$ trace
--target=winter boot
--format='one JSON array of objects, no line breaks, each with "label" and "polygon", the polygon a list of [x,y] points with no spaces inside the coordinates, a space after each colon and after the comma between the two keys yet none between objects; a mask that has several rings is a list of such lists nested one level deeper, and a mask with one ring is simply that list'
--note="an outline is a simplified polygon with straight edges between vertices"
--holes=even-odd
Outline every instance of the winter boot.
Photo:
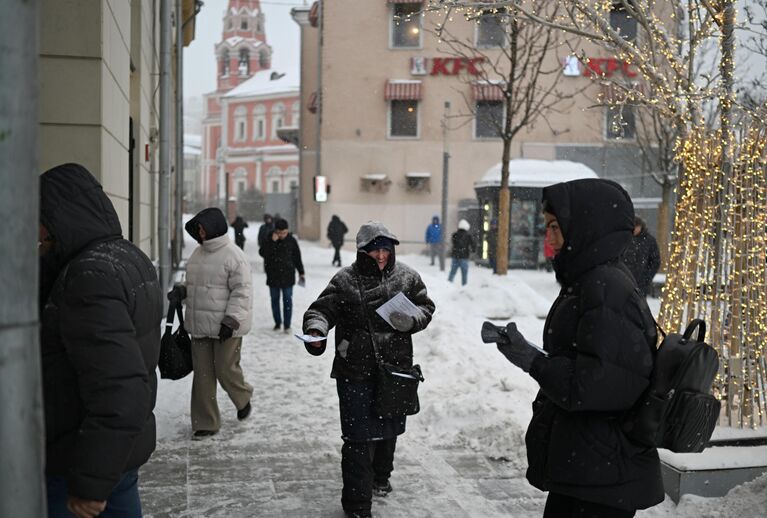
[{"label": "winter boot", "polygon": [[370,510],[359,510],[357,511],[348,511],[345,513],[347,518],[372,518],[372,514]]},{"label": "winter boot", "polygon": [[241,421],[245,420],[250,414],[252,409],[251,403],[249,402],[248,402],[245,407],[237,411],[237,419]]}]

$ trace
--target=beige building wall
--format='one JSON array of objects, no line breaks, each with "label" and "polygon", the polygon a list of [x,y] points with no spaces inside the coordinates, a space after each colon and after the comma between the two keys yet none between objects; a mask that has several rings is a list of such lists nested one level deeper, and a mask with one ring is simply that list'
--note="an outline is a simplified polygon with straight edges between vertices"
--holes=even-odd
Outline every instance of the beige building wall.
[{"label": "beige building wall", "polygon": [[[125,238],[129,237],[152,258],[157,258],[157,184],[156,133],[159,125],[156,113],[159,33],[159,4],[151,0],[68,0],[43,0],[41,8],[40,105],[40,130],[39,149],[41,171],[65,162],[79,162],[91,171],[99,180],[115,206]],[[129,160],[130,139],[129,129],[131,117],[133,121],[133,190],[131,199]],[[130,204],[133,208],[133,235],[129,236]],[[145,161],[145,144],[150,144],[150,159]]]},{"label": "beige building wall", "polygon": [[[501,161],[503,143],[500,139],[479,139],[474,137],[474,124],[469,103],[473,104],[471,83],[479,78],[463,73],[457,76],[411,74],[411,57],[450,57],[458,55],[432,33],[435,24],[444,21],[441,17],[427,13],[422,24],[421,48],[393,48],[390,43],[392,3],[381,1],[337,0],[323,3],[321,83],[321,169],[332,188],[327,204],[312,203],[312,178],[315,172],[308,167],[314,154],[313,125],[317,115],[302,113],[302,201],[308,198],[310,205],[304,207],[302,221],[309,232],[301,237],[322,237],[332,214],[340,215],[352,231],[369,219],[380,219],[386,222],[402,241],[411,243],[410,251],[420,250],[426,226],[441,211],[443,151],[449,152],[448,232],[456,228],[459,201],[477,199],[473,185],[488,169]],[[604,108],[594,108],[601,86],[585,76],[567,77],[558,74],[549,76],[563,94],[578,94],[553,112],[516,134],[512,147],[512,158],[556,159],[558,146],[604,147]],[[421,80],[422,98],[419,104],[419,134],[417,138],[392,138],[387,136],[389,109],[384,93],[386,80]],[[318,30],[302,24],[302,101],[306,103],[308,93],[317,87],[316,64],[309,62],[317,54]],[[474,43],[476,24],[456,15],[448,26],[453,38]],[[407,173],[430,173],[429,189],[420,191],[407,189]],[[391,183],[383,189],[363,190],[361,177],[365,175],[386,175]],[[546,56],[548,70],[561,68],[561,60],[570,52],[563,46]],[[586,48],[587,56],[611,57],[607,51],[579,41],[572,41],[574,48]],[[450,129],[444,139],[442,125],[445,101],[450,103]],[[498,56],[501,51],[496,48],[465,52],[467,56]]]}]

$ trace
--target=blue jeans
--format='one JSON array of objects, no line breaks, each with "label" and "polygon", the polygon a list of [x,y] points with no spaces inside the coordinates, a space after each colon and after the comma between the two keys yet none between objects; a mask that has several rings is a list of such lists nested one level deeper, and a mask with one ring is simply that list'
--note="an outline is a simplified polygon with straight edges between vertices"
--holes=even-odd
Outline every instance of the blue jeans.
[{"label": "blue jeans", "polygon": [[462,285],[466,285],[468,273],[469,263],[468,259],[461,259],[451,258],[451,266],[449,275],[448,279],[451,283],[455,276],[457,270],[460,268],[461,272]]},{"label": "blue jeans", "polygon": [[[291,323],[292,311],[292,295],[293,287],[291,286],[283,288],[273,287],[269,286],[270,291],[272,311],[275,324],[278,326],[283,324],[285,328],[289,328]],[[280,306],[280,295],[282,295],[284,318],[281,317]]]},{"label": "blue jeans", "polygon": [[[98,516],[102,518],[141,518],[142,514],[138,488],[138,468],[124,473],[117,485],[112,491],[108,498],[105,511]],[[75,516],[67,509],[68,489],[68,484],[65,477],[52,475],[47,475],[46,479],[48,508],[48,518],[72,518]]]}]

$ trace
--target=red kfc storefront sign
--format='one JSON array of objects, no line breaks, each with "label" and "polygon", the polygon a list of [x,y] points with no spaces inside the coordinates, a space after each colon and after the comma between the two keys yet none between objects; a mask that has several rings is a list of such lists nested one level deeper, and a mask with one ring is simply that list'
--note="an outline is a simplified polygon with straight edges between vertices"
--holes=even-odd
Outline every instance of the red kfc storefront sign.
[{"label": "red kfc storefront sign", "polygon": [[464,71],[470,75],[480,75],[479,65],[484,62],[485,58],[481,57],[465,58],[467,57],[439,57],[435,58],[417,57],[411,57],[411,74],[419,76],[431,75],[433,76],[442,75],[451,76],[458,75]]},{"label": "red kfc storefront sign", "polygon": [[563,67],[564,65],[563,75],[572,77],[579,76],[583,76],[591,78],[598,77],[611,77],[619,72],[626,77],[632,78],[638,75],[630,62],[612,57],[606,58],[586,58],[584,63],[575,56],[569,56],[564,59]]}]

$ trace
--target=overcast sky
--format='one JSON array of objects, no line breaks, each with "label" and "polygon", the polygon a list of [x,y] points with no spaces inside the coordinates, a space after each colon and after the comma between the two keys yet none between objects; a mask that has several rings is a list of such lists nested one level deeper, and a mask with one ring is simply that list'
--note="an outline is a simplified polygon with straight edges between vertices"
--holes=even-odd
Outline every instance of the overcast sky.
[{"label": "overcast sky", "polygon": [[[214,52],[214,45],[222,40],[223,16],[230,0],[205,0],[201,12],[197,15],[195,40],[184,51],[184,96],[188,99],[213,91],[216,87],[216,62]],[[306,4],[303,0],[262,0],[261,5],[265,15],[267,42],[273,48],[273,69],[282,70],[291,67],[299,68],[300,27],[290,17],[290,8]]]}]

